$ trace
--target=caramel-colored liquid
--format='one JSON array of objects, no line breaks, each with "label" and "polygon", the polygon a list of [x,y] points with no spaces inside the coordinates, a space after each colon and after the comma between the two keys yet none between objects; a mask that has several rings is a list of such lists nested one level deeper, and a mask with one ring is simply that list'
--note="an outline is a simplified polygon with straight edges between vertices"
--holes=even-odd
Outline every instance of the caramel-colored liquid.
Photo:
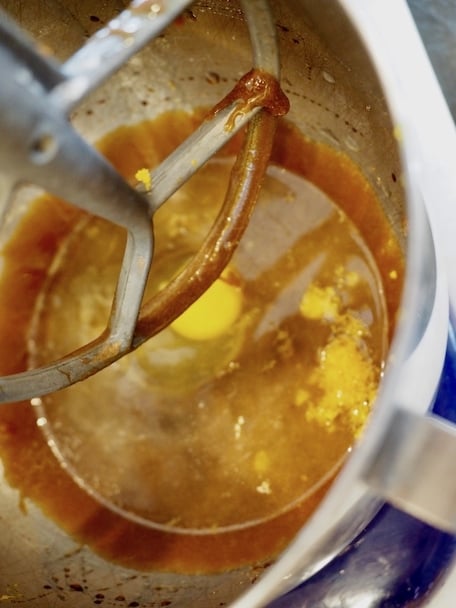
[{"label": "caramel-colored liquid", "polygon": [[[400,249],[373,193],[358,169],[345,156],[306,140],[284,121],[280,126],[272,160],[279,168],[272,169],[246,234],[230,265],[243,291],[243,312],[229,331],[214,341],[193,343],[167,329],[126,358],[83,383],[42,399],[39,408],[23,403],[0,408],[0,451],[9,483],[42,507],[44,512],[72,535],[106,558],[134,568],[198,572],[215,571],[271,558],[282,550],[323,497],[370,409],[393,322],[402,284],[403,262]],[[0,286],[0,373],[13,373],[64,354],[99,334],[106,321],[125,239],[122,232],[49,196],[33,202],[4,251],[4,268]],[[220,205],[237,141],[233,142],[156,214],[156,251],[148,292],[152,296],[198,248]],[[193,130],[201,117],[174,112],[152,122],[117,130],[100,143],[101,150],[129,180],[139,168],[154,166]],[[303,299],[306,293],[331,294],[328,313],[321,316]],[[316,185],[337,204],[338,209],[317,194],[302,195],[302,177]],[[92,496],[73,481],[70,471],[96,496]]]}]

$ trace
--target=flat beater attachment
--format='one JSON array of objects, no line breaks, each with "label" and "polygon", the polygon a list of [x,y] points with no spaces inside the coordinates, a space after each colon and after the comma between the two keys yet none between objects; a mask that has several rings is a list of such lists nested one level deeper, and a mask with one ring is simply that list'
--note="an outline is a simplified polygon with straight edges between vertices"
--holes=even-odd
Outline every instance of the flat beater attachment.
[{"label": "flat beater attachment", "polygon": [[[151,190],[143,194],[130,186],[109,163],[73,129],[68,119],[71,112],[85,97],[170,24],[191,3],[186,0],[170,0],[158,3],[150,0],[137,0],[86,42],[64,65],[41,55],[16,24],[4,13],[0,13],[0,196],[4,208],[16,187],[23,183],[34,184],[80,208],[123,227],[128,235],[108,326],[101,336],[81,349],[43,367],[0,378],[0,402],[8,402],[40,396],[64,388],[93,374],[129,352],[162,328],[164,318],[168,324],[205,290],[222,270],[228,259],[214,254],[214,244],[222,238],[233,238],[222,219],[235,208],[242,211],[253,204],[258,188],[252,185],[244,155],[253,148],[262,146],[262,159],[253,170],[258,178],[252,182],[258,185],[265,170],[274,132],[274,116],[287,112],[288,103],[278,87],[279,63],[274,25],[266,0],[243,0],[242,7],[249,29],[253,53],[253,70],[225,100],[218,105],[198,130],[151,172]],[[228,196],[220,217],[208,236],[205,254],[201,259],[210,259],[197,288],[187,292],[183,287],[198,261],[194,262],[158,302],[142,303],[153,255],[152,216],[156,210],[201,166],[239,130],[247,125],[247,134],[237,161],[237,179],[240,185]],[[265,93],[252,100],[245,97],[253,81],[256,89],[263,86]],[[234,228],[238,240],[246,224],[246,213],[241,215],[245,219]],[[175,306],[176,298],[183,304]],[[275,101],[271,106],[271,94]]]}]

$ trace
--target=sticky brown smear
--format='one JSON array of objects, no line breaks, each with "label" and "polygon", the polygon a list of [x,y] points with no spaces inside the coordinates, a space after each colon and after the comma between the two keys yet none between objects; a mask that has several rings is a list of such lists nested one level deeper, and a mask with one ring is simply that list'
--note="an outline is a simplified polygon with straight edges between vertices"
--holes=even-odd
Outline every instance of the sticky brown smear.
[{"label": "sticky brown smear", "polygon": [[272,115],[277,117],[282,116],[288,113],[290,106],[289,100],[283,92],[278,81],[268,73],[258,69],[253,69],[243,76],[229,94],[216,105],[209,114],[210,119],[219,112],[234,103],[236,103],[236,107],[231,114],[225,126],[226,130],[231,131],[238,116],[246,114],[255,107],[260,107],[264,108]]},{"label": "sticky brown smear", "polygon": [[[219,571],[272,558],[283,549],[318,505],[330,485],[329,481],[299,506],[267,522],[238,531],[211,535],[190,535],[157,531],[128,521],[105,508],[79,488],[59,465],[38,428],[33,410],[27,402],[0,406],[0,451],[8,483],[20,491],[22,498],[30,499],[71,536],[108,560],[139,570],[157,569],[191,573]],[[42,288],[50,264],[63,238],[71,232],[81,212],[51,197],[44,197],[31,207],[21,221],[17,234],[4,248],[5,263],[0,285],[0,374],[8,374],[24,370],[27,364],[26,337],[36,298]],[[325,191],[347,214],[361,230],[376,259],[385,287],[391,334],[399,301],[403,275],[402,255],[372,191],[359,171],[348,159],[326,147],[304,139],[286,122],[280,124],[273,156],[274,162],[301,174]],[[132,179],[139,167],[154,166],[190,134],[203,117],[203,112],[190,116],[180,111],[163,116],[154,122],[119,129],[100,144],[102,151],[127,178]],[[231,155],[237,150],[239,143],[237,137],[221,154]],[[389,275],[393,268],[398,277],[393,282]]]}]

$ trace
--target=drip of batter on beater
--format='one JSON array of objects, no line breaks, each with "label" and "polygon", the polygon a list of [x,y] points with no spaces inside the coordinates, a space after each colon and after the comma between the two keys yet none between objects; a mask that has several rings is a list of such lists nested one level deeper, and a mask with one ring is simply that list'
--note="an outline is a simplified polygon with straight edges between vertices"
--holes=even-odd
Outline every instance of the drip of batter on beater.
[{"label": "drip of batter on beater", "polygon": [[[247,230],[228,268],[228,287],[205,301],[190,320],[184,317],[119,362],[85,382],[32,402],[2,406],[0,413],[0,451],[7,481],[75,538],[106,558],[131,568],[197,572],[219,571],[271,559],[281,551],[319,504],[369,415],[393,328],[402,286],[403,260],[400,247],[369,184],[348,157],[304,138],[285,121],[281,121],[264,189]],[[48,195],[33,202],[3,251],[3,270],[0,280],[0,373],[12,373],[71,351],[104,328],[125,242],[123,232]],[[156,255],[148,287],[148,297],[158,292],[196,251],[217,211],[239,143],[237,137],[158,212],[155,221]],[[131,182],[139,168],[155,166],[204,119],[204,113],[170,112],[157,120],[116,130],[100,143],[100,149]],[[223,312],[220,300],[231,300]],[[214,316],[214,326],[204,322]]]},{"label": "drip of batter on beater", "polygon": [[232,104],[236,104],[224,127],[228,131],[232,131],[236,120],[239,116],[248,112],[256,107],[262,107],[274,116],[279,117],[283,116],[288,113],[290,107],[290,103],[284,92],[283,92],[277,79],[270,74],[260,69],[254,68],[246,74],[238,81],[233,89],[212,109],[207,118],[210,119],[219,112]]}]

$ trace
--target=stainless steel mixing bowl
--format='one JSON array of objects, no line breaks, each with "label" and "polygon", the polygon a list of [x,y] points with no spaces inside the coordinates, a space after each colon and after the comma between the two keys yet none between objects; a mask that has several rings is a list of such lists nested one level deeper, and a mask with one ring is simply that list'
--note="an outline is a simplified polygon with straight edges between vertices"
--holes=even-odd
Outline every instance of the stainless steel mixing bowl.
[{"label": "stainless steel mixing bowl", "polygon": [[[292,104],[288,118],[309,138],[326,143],[350,156],[361,168],[375,190],[392,225],[407,253],[408,270],[402,315],[390,355],[379,399],[365,434],[354,450],[327,498],[287,552],[257,580],[264,568],[258,565],[220,574],[187,576],[170,573],[138,572],[106,562],[85,546],[80,546],[27,499],[24,513],[18,492],[2,480],[0,489],[1,529],[0,601],[43,607],[63,604],[80,608],[97,604],[105,606],[191,606],[214,607],[233,603],[247,590],[253,589],[238,605],[260,605],[317,570],[363,528],[379,508],[380,501],[367,487],[376,483],[369,463],[379,461],[378,452],[394,415],[394,403],[416,404],[418,412],[424,411],[435,389],[446,342],[445,295],[441,295],[432,238],[413,183],[413,159],[407,146],[408,129],[398,130],[394,113],[395,96],[380,83],[379,72],[362,39],[348,2],[315,2],[311,0],[285,0],[272,3],[277,25],[283,70],[282,85]],[[71,116],[74,125],[92,143],[117,126],[152,118],[168,110],[213,105],[228,92],[239,77],[251,68],[251,56],[246,28],[237,2],[229,0],[196,1],[180,24],[164,33],[86,100]],[[94,31],[128,4],[119,0],[103,2],[62,0],[45,2],[2,0],[1,5],[35,38],[62,60],[71,55]],[[423,387],[415,390],[407,383],[416,371],[416,349],[427,342],[429,333],[433,334],[434,369],[430,369]],[[378,492],[383,493],[381,472],[377,472]],[[404,507],[413,512],[411,501],[403,500]]]}]

